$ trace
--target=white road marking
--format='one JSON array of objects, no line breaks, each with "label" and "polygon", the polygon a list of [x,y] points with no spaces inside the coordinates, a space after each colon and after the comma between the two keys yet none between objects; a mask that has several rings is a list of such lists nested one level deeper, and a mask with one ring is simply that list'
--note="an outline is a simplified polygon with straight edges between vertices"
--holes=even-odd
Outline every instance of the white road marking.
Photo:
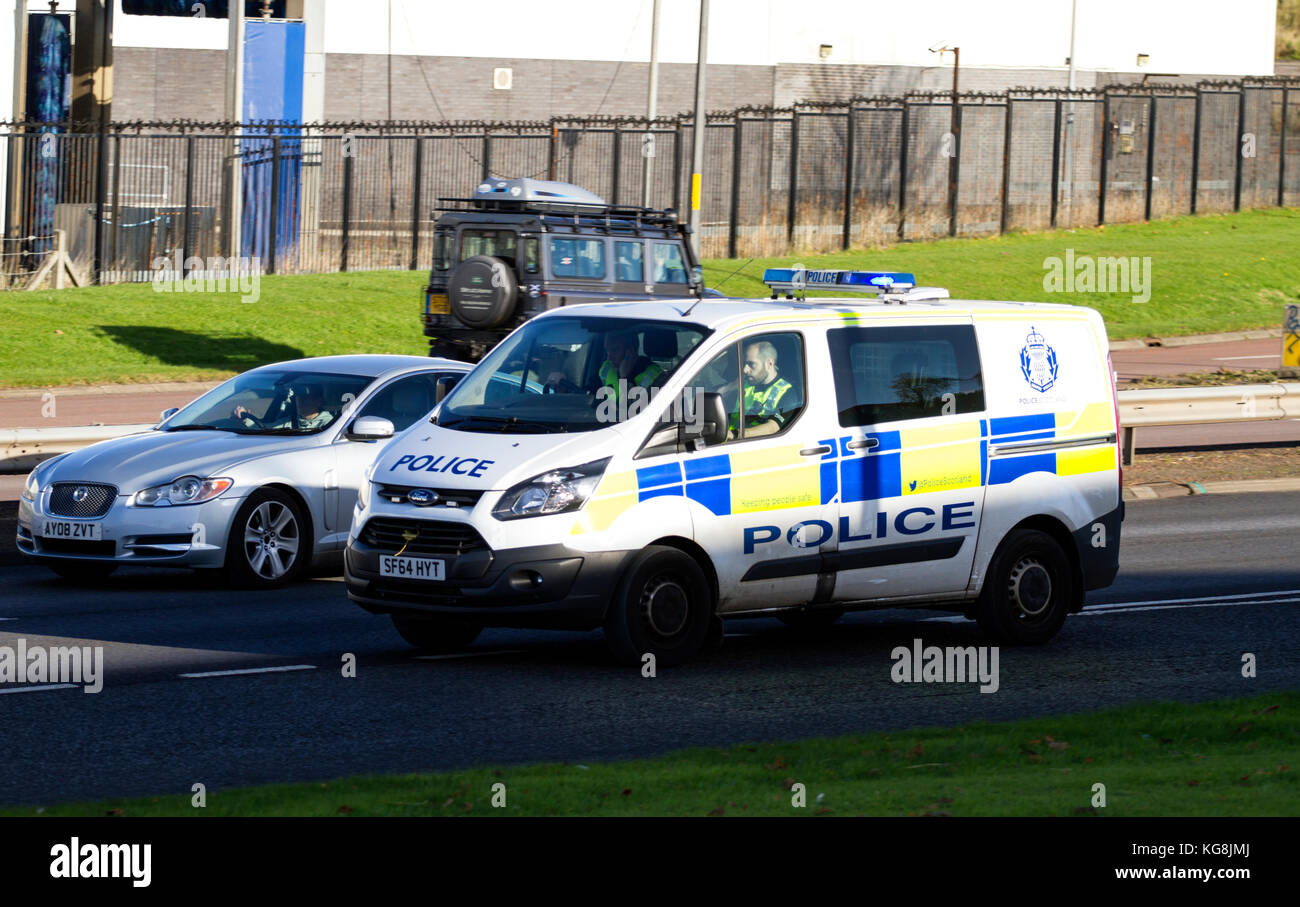
[{"label": "white road marking", "polygon": [[263,673],[282,672],[317,669],[315,665],[292,665],[288,666],[280,666],[204,672],[180,673],[178,677],[189,678],[204,678],[243,675]]},{"label": "white road marking", "polygon": [[1262,604],[1293,603],[1300,602],[1300,598],[1287,598],[1285,599],[1264,599],[1240,601],[1227,601],[1143,606],[1139,607],[1115,608],[1092,608],[1086,607],[1077,615],[1102,615],[1118,613],[1131,613],[1186,608],[1223,607]]},{"label": "white road marking", "polygon": [[413,656],[418,660],[446,660],[478,657],[507,654],[515,654],[524,652],[526,650],[493,650],[491,651],[456,653],[436,655],[431,655]]},{"label": "white road marking", "polygon": [[33,692],[48,690],[71,689],[78,689],[82,686],[75,684],[47,684],[36,686],[30,686],[8,689],[0,689],[0,694],[7,694]]},{"label": "white road marking", "polygon": [[1229,357],[1216,357],[1211,361],[1227,361],[1234,360],[1257,359],[1279,359],[1281,358],[1280,354],[1271,354],[1269,355],[1237,356]]},{"label": "white road marking", "polygon": [[[1240,605],[1294,603],[1300,602],[1300,597],[1280,598],[1275,596],[1300,595],[1300,589],[1201,597],[1152,600],[1100,604],[1087,606],[1075,615],[1101,615],[1115,613],[1128,613],[1196,607],[1223,607]],[[967,620],[964,616],[951,615],[940,617],[922,618],[922,622],[959,622]]]},{"label": "white road marking", "polygon": [[1113,608],[1146,605],[1159,605],[1201,602],[1214,602],[1274,596],[1300,595],[1300,588],[1289,590],[1270,590],[1251,593],[1208,596],[1109,603],[1101,603],[1091,608]]}]

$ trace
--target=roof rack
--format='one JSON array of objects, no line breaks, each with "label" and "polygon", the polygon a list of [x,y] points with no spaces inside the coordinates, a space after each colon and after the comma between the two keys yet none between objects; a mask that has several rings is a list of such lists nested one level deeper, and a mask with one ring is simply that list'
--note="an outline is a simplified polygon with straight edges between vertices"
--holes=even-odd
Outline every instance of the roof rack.
[{"label": "roof rack", "polygon": [[798,266],[791,268],[766,268],[762,280],[771,290],[771,299],[777,299],[783,293],[787,299],[804,299],[808,289],[818,288],[840,293],[853,292],[876,294],[885,303],[903,303],[914,301],[949,298],[948,290],[936,287],[918,287],[913,273],[836,270],[812,270]]},{"label": "roof rack", "polygon": [[479,184],[471,197],[439,197],[438,202],[451,203],[457,207],[438,207],[438,211],[480,210],[511,213],[569,215],[578,223],[578,218],[631,220],[650,226],[675,226],[680,223],[675,208],[658,209],[610,204],[600,197],[580,187],[567,183],[526,178],[514,179],[491,178]]}]

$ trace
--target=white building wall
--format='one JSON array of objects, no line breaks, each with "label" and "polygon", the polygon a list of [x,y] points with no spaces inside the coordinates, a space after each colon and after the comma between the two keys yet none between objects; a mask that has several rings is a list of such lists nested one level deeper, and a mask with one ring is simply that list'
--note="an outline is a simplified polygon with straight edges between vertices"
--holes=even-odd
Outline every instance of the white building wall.
[{"label": "white building wall", "polygon": [[[927,48],[938,41],[961,46],[964,66],[1064,70],[1069,50],[1071,0],[923,0],[904,4],[891,0],[711,0],[710,63],[762,65],[818,62],[820,44],[832,45],[829,63],[935,66],[939,61]],[[497,0],[489,5],[438,0],[327,0],[325,52],[537,59],[647,61],[649,53],[652,0]],[[1135,71],[1138,53],[1150,56],[1144,69],[1154,73],[1265,75],[1272,74],[1276,0],[1077,0],[1076,67],[1104,71]],[[660,60],[688,64],[695,60],[699,1],[661,0]]]},{"label": "white building wall", "polygon": [[[828,63],[933,66],[937,58],[926,49],[939,40],[962,46],[962,66],[1013,68],[1063,68],[1068,54],[1071,0],[1005,0],[977,3],[966,0],[925,0],[903,4],[893,0],[711,0],[710,63],[757,65],[818,62],[820,44],[833,46]],[[499,0],[487,5],[447,0],[326,0],[325,52],[540,59],[647,61],[652,0]],[[1078,0],[1077,67],[1103,71],[1134,71],[1138,53],[1148,54],[1150,72],[1237,75],[1271,75],[1277,0]],[[130,16],[116,18],[115,44],[134,47],[225,49],[225,21]],[[695,59],[699,0],[662,0],[661,61],[687,63]]]}]

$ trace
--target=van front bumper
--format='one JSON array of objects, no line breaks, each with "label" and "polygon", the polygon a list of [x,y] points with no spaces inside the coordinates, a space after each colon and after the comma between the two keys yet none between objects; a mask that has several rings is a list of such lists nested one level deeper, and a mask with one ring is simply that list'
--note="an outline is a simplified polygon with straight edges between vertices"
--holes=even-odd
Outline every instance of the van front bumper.
[{"label": "van front bumper", "polygon": [[634,552],[578,552],[559,544],[487,552],[486,570],[480,566],[485,552],[474,552],[474,565],[459,569],[455,558],[445,559],[447,581],[401,579],[380,575],[380,558],[394,553],[369,546],[355,538],[347,547],[344,559],[345,582],[350,599],[371,613],[420,613],[453,617],[486,626],[591,630],[600,626],[627,561]]}]

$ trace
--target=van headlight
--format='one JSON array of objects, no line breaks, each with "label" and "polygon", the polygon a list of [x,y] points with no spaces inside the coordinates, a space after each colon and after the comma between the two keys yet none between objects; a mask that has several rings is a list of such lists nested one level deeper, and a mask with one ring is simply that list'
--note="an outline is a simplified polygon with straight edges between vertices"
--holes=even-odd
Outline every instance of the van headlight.
[{"label": "van headlight", "polygon": [[599,482],[610,459],[609,457],[579,466],[552,470],[534,477],[507,490],[491,513],[496,519],[506,520],[576,511],[582,507]]},{"label": "van headlight", "polygon": [[135,494],[132,501],[135,506],[170,506],[202,503],[214,499],[233,486],[233,479],[219,477],[206,479],[195,476],[184,476],[170,483],[147,488]]}]

